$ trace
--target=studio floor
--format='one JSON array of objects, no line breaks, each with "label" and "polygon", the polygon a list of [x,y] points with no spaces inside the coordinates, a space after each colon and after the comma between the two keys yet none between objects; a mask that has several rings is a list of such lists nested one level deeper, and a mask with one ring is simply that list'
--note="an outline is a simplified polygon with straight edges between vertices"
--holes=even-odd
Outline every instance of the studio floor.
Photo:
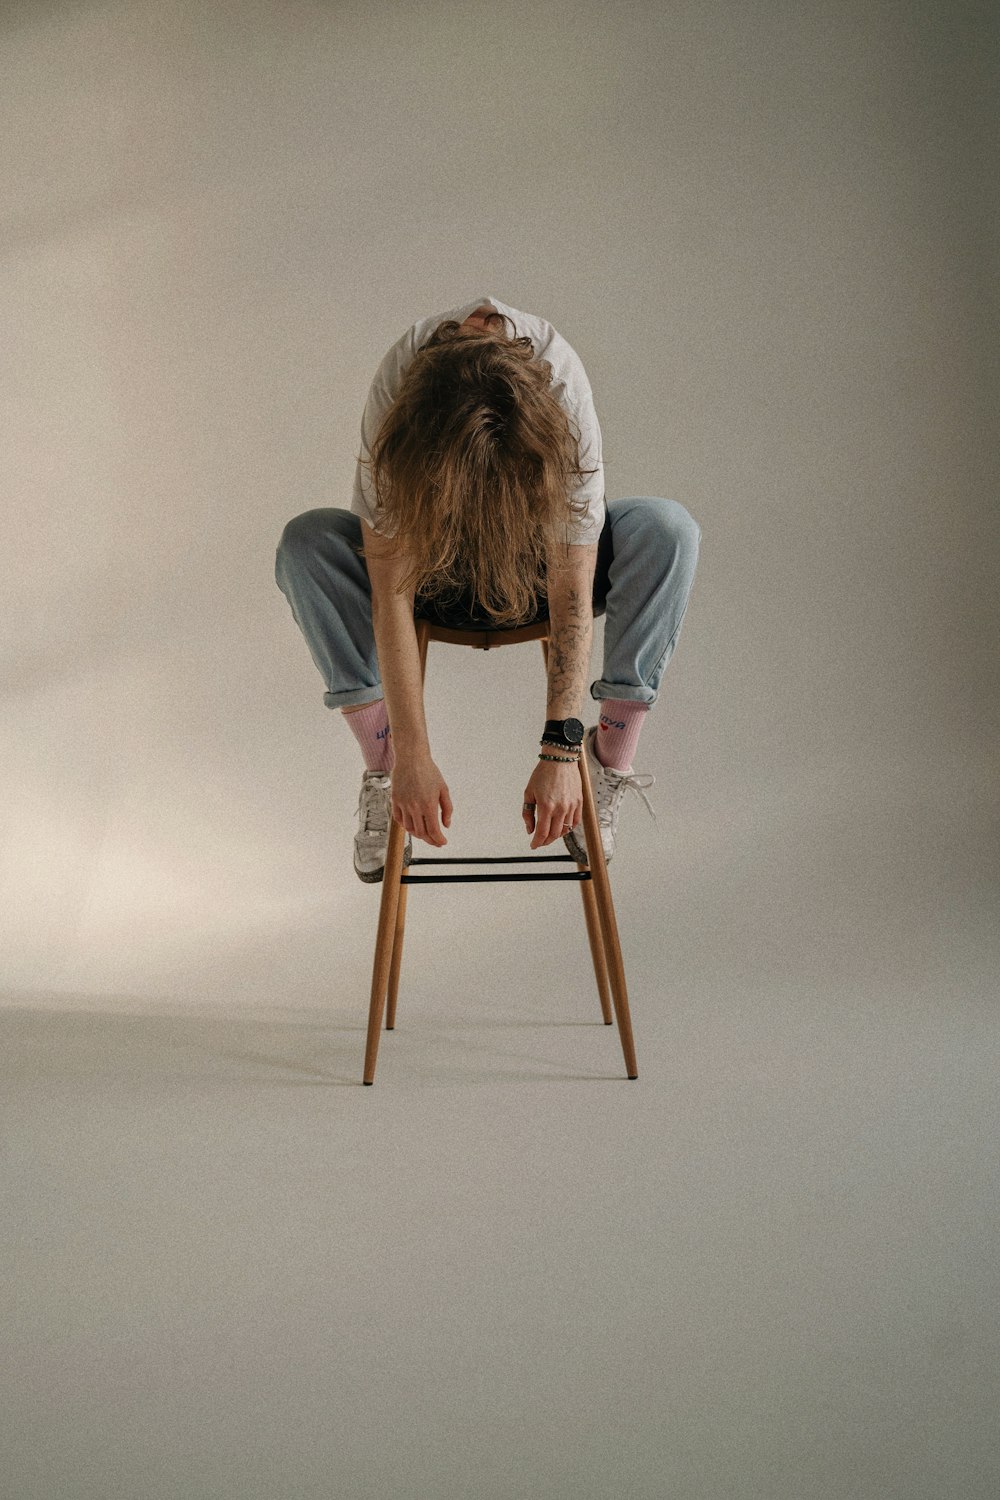
[{"label": "studio floor", "polygon": [[858,851],[853,883],[808,882],[764,840],[738,834],[706,891],[667,872],[657,887],[636,849],[613,868],[640,1073],[627,1081],[616,1027],[603,1025],[583,934],[526,964],[479,933],[474,952],[455,942],[431,964],[434,918],[411,903],[412,943],[395,1032],[382,1034],[374,1088],[361,1086],[370,954],[379,889],[366,890],[355,972],[329,971],[327,1004],[276,995],[273,1005],[27,996],[0,1012],[7,1080],[4,1091],[4,1473],[0,1488],[12,1500],[247,1500],[272,1497],[597,1500],[609,1496],[761,1500],[991,1500],[998,1490],[997,1057],[987,841],[976,796],[958,797],[947,817],[898,777],[899,802],[839,836]]}]

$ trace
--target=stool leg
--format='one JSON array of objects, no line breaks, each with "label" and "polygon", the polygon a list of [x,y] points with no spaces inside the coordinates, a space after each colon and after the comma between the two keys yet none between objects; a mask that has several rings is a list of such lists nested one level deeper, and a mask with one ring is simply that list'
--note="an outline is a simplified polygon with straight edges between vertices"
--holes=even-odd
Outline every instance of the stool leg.
[{"label": "stool leg", "polygon": [[399,895],[388,987],[386,1022],[386,1029],[394,1029],[399,978],[401,966],[408,886],[401,883],[399,887]]},{"label": "stool leg", "polygon": [[[584,910],[590,948],[598,990],[603,1020],[608,1025],[612,1024],[612,1014],[608,983],[608,972],[600,921],[592,881],[582,880],[579,884]],[[547,670],[548,664],[548,638],[543,636],[540,643]],[[578,870],[586,870],[587,866],[578,862]]]},{"label": "stool leg", "polygon": [[[363,1080],[365,1084],[373,1084],[383,1015],[388,1000],[386,1029],[394,1029],[405,923],[407,888],[401,882],[405,849],[405,829],[391,817],[390,823],[375,949]],[[427,622],[417,621],[416,628],[422,682],[425,676],[428,641]]]},{"label": "stool leg", "polygon": [[589,764],[581,757],[581,776],[584,800],[584,832],[588,851],[596,851],[589,861],[596,903],[604,938],[604,950],[628,1078],[635,1079],[638,1075],[622,956],[607,867],[604,855]]},{"label": "stool leg", "polygon": [[[582,896],[589,941],[604,1023],[610,1025],[613,1020],[609,990],[607,962],[605,956],[599,916],[592,880],[581,880],[579,886]],[[588,866],[578,864],[578,869],[585,870]]]},{"label": "stool leg", "polygon": [[[602,971],[610,983],[628,1077],[634,1080],[638,1075],[625,977],[618,932],[606,862],[604,856],[589,764],[585,752],[580,755],[580,771],[583,796],[583,822],[587,851],[598,851],[597,856],[590,859],[591,882],[580,882],[582,888],[590,884],[592,901],[596,908],[603,940],[602,950],[599,959],[591,935],[591,946],[602,1004],[602,1010],[607,1020],[606,991],[602,989]],[[549,659],[548,637],[541,637],[541,644],[546,667]],[[585,894],[584,898],[585,912],[589,916],[591,908]],[[592,932],[588,921],[588,936]]]},{"label": "stool leg", "polygon": [[401,941],[402,933],[396,922],[402,889],[401,880],[406,832],[396,820],[391,819],[382,886],[382,891],[375,949],[363,1080],[365,1084],[373,1084],[390,971],[392,967],[397,933]]}]

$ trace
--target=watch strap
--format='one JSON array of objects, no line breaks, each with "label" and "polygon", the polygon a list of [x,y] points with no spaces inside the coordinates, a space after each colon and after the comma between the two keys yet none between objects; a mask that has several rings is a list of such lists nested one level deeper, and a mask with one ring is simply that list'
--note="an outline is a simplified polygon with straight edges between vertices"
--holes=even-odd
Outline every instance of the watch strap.
[{"label": "watch strap", "polygon": [[[543,736],[545,740],[576,749],[582,743],[584,726],[581,721],[571,715],[568,719],[550,719],[546,721]],[[567,732],[567,725],[572,725],[573,734]]]}]

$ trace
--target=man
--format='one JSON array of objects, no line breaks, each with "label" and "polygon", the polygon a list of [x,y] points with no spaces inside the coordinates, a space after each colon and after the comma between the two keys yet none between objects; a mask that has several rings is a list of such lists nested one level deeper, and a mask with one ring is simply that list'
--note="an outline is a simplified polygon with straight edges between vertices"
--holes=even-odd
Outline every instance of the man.
[{"label": "man", "polygon": [[[455,628],[510,628],[544,619],[550,622],[546,717],[536,764],[525,788],[521,815],[534,850],[561,838],[578,863],[589,861],[583,830],[579,756],[587,755],[593,776],[605,859],[612,858],[622,797],[629,788],[641,795],[655,778],[634,774],[632,762],[642,725],[677,643],[696,568],[702,530],[679,502],[653,497],[606,500],[601,435],[589,381],[579,356],[549,322],[489,297],[415,322],[386,353],[368,390],[351,507],[310,509],[286,523],[276,552],[275,576],[327,686],[323,702],[343,713],[365,756],[353,863],[360,879],[375,883],[383,878],[390,815],[407,831],[404,860],[412,858],[412,835],[440,848],[453,811],[446,783],[432,756],[425,719],[415,620],[424,617]],[[594,608],[605,606],[604,673],[589,689],[601,706],[598,724],[585,731],[579,717],[590,666]]]}]

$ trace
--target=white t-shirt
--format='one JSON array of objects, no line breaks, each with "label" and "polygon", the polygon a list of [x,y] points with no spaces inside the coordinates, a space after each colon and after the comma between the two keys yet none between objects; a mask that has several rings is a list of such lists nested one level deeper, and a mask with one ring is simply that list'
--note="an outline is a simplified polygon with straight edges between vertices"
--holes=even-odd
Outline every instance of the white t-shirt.
[{"label": "white t-shirt", "polygon": [[[421,347],[442,322],[452,319],[461,322],[480,306],[487,305],[508,316],[514,324],[514,336],[529,336],[537,358],[547,360],[552,367],[551,390],[580,430],[580,468],[597,470],[580,481],[574,495],[588,499],[588,514],[577,516],[568,511],[561,541],[573,544],[595,543],[599,540],[605,519],[602,437],[590,384],[581,360],[567,341],[546,320],[507,306],[491,296],[481,296],[456,309],[416,321],[386,353],[371,384],[361,423],[361,458],[370,459],[370,445],[387,410],[397,396],[404,372]],[[357,463],[351,510],[374,527],[375,507],[370,481],[370,471]]]}]

